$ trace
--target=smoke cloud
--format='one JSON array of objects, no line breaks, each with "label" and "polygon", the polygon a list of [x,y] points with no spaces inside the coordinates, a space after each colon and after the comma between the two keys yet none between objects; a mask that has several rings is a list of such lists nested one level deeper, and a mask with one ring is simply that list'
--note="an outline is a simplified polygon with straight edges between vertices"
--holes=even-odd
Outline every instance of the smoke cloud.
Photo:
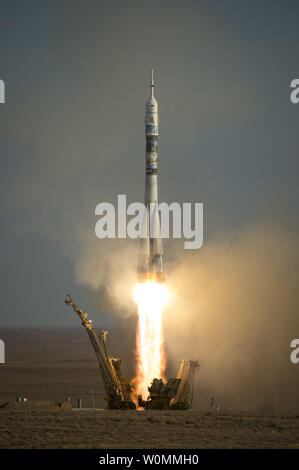
[{"label": "smoke cloud", "polygon": [[[238,231],[226,231],[219,239],[206,242],[199,251],[178,250],[177,244],[170,242],[167,251],[168,257],[167,282],[170,298],[164,313],[164,331],[168,365],[167,376],[175,376],[180,359],[198,359],[201,366],[196,377],[195,406],[207,407],[212,396],[221,402],[224,408],[272,408],[275,402],[282,409],[299,407],[298,393],[299,379],[297,368],[290,361],[290,343],[293,338],[298,337],[299,327],[296,293],[299,288],[299,255],[297,245],[297,228],[283,219],[267,221],[263,218]],[[106,308],[123,317],[136,316],[136,309],[132,296],[136,278],[137,243],[133,240],[96,240],[92,244],[91,240],[82,245],[81,252],[74,259],[74,263],[77,281],[105,294]],[[134,350],[134,343],[128,345],[128,349]]]},{"label": "smoke cloud", "polygon": [[260,221],[237,233],[229,233],[223,236],[221,240],[207,243],[202,249],[194,253],[184,255],[184,259],[169,273],[169,286],[172,298],[165,316],[165,326],[166,342],[169,358],[183,358],[198,359],[201,365],[196,381],[199,403],[207,404],[210,396],[218,397],[225,407],[251,407],[274,406],[274,400],[283,408],[298,408],[299,371],[290,362],[290,340],[298,335],[299,329],[298,310],[296,296],[299,287],[298,268],[299,257],[297,242],[297,235],[291,227],[286,224]]}]

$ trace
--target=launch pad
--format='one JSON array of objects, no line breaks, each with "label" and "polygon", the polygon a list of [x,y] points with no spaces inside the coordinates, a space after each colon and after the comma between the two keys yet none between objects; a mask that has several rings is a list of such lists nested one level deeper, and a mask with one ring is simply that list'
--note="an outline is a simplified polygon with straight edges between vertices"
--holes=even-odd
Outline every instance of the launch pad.
[{"label": "launch pad", "polygon": [[134,387],[134,379],[127,378],[123,373],[121,366],[121,359],[110,357],[107,350],[106,339],[107,331],[101,330],[97,334],[87,314],[76,305],[68,294],[64,302],[73,308],[80,318],[87,332],[99,364],[101,374],[106,394],[105,399],[108,409],[121,410],[149,409],[154,410],[186,410],[191,408],[193,399],[194,373],[199,366],[198,361],[188,361],[182,360],[176,378],[170,378],[165,384],[161,378],[153,378],[152,382],[148,388],[149,394],[147,400],[143,400],[141,395],[137,396]]},{"label": "launch pad", "polygon": [[[99,364],[106,393],[107,408],[122,410],[126,409],[165,410],[176,409],[185,410],[191,408],[193,396],[194,373],[199,366],[198,361],[182,360],[176,378],[169,378],[166,382],[160,377],[164,377],[165,364],[163,352],[162,312],[167,295],[167,290],[164,284],[165,280],[164,259],[161,232],[160,216],[158,210],[158,141],[159,127],[158,104],[154,94],[154,78],[152,69],[150,88],[150,95],[146,102],[145,125],[146,150],[145,155],[145,187],[143,220],[140,235],[140,243],[137,267],[137,274],[138,282],[134,293],[138,309],[139,320],[137,338],[137,352],[138,360],[135,379],[131,379],[125,376],[122,370],[121,359],[110,357],[107,351],[106,339],[107,331],[101,330],[97,334],[86,312],[82,311],[73,301],[69,295],[65,298],[65,303],[71,306],[79,316],[88,334]],[[148,395],[144,400],[141,394]]]}]

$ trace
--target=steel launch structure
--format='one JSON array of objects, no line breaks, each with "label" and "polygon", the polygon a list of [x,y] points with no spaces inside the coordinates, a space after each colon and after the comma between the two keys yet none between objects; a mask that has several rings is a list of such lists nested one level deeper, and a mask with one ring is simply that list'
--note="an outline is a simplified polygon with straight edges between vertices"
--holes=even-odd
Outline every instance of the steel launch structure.
[{"label": "steel launch structure", "polygon": [[86,330],[98,361],[104,386],[106,394],[105,398],[108,409],[136,409],[136,406],[131,399],[132,386],[129,380],[123,375],[121,368],[121,360],[116,358],[109,357],[107,352],[106,341],[106,336],[108,332],[100,329],[99,334],[96,333],[91,320],[88,319],[87,313],[80,309],[75,303],[69,295],[67,295],[65,301],[68,306],[71,306],[81,319],[82,323]]},{"label": "steel launch structure", "polygon": [[[64,302],[73,308],[80,318],[87,332],[98,362],[106,394],[105,399],[108,409],[134,409],[138,408],[162,410],[160,409],[186,410],[192,406],[193,396],[194,375],[199,366],[198,361],[188,360],[182,360],[176,378],[170,378],[165,383],[162,379],[153,377],[148,387],[149,396],[144,401],[141,395],[136,396],[134,379],[130,379],[125,376],[121,367],[122,360],[108,356],[106,341],[107,331],[101,330],[97,334],[86,312],[80,309],[68,294]],[[150,86],[150,96],[146,103],[145,125],[146,149],[145,200],[146,209],[143,224],[144,237],[140,238],[140,244],[137,268],[138,282],[150,281],[163,283],[165,279],[162,243],[160,229],[160,221],[157,207],[158,201],[158,184],[157,180],[158,160],[158,128],[159,124],[158,111],[158,104],[154,94],[154,80],[152,71]]]},{"label": "steel launch structure", "polygon": [[72,307],[81,320],[83,325],[87,332],[98,362],[106,394],[105,399],[108,409],[125,410],[133,410],[137,407],[145,409],[159,410],[163,409],[182,410],[187,410],[192,406],[193,396],[194,374],[199,365],[197,361],[190,361],[182,360],[176,378],[170,378],[165,384],[162,379],[154,378],[148,388],[149,394],[147,400],[143,400],[141,396],[136,397],[134,390],[134,379],[127,378],[123,373],[121,366],[121,359],[110,357],[107,350],[106,339],[107,331],[101,329],[97,335],[93,326],[92,321],[88,318],[88,314],[79,308],[69,295],[67,295],[65,301],[67,305]]}]

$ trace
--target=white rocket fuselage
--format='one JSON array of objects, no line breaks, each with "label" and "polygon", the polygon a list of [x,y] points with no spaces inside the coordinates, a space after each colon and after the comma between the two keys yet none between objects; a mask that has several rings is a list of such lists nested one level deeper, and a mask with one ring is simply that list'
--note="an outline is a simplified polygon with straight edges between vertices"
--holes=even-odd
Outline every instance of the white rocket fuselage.
[{"label": "white rocket fuselage", "polygon": [[157,181],[158,159],[158,128],[159,124],[158,111],[158,103],[154,96],[154,88],[153,71],[150,86],[150,96],[146,103],[145,125],[146,145],[146,164],[145,187],[145,201],[146,212],[144,222],[146,236],[140,240],[140,249],[138,265],[138,276],[141,281],[150,280],[161,282],[165,281],[164,275],[163,252],[160,230],[160,220],[156,205],[158,202],[158,185]]}]

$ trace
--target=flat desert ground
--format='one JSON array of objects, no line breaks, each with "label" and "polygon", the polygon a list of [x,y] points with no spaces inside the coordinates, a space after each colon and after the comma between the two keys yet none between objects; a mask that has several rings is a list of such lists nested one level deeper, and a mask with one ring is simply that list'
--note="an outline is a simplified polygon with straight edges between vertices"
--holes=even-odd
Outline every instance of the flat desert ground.
[{"label": "flat desert ground", "polygon": [[[6,364],[0,364],[0,405],[8,403],[0,409],[0,448],[198,448],[299,448],[299,412],[250,411],[211,411],[207,409],[193,409],[186,411],[109,411],[104,409],[104,392],[97,364],[85,331],[81,329],[68,330],[2,330],[1,334],[6,346]],[[86,408],[93,406],[92,393],[95,401],[96,410],[83,410],[59,409],[52,404],[68,395],[76,408],[79,396]],[[19,396],[26,396],[28,404],[18,404],[15,399]]]}]

